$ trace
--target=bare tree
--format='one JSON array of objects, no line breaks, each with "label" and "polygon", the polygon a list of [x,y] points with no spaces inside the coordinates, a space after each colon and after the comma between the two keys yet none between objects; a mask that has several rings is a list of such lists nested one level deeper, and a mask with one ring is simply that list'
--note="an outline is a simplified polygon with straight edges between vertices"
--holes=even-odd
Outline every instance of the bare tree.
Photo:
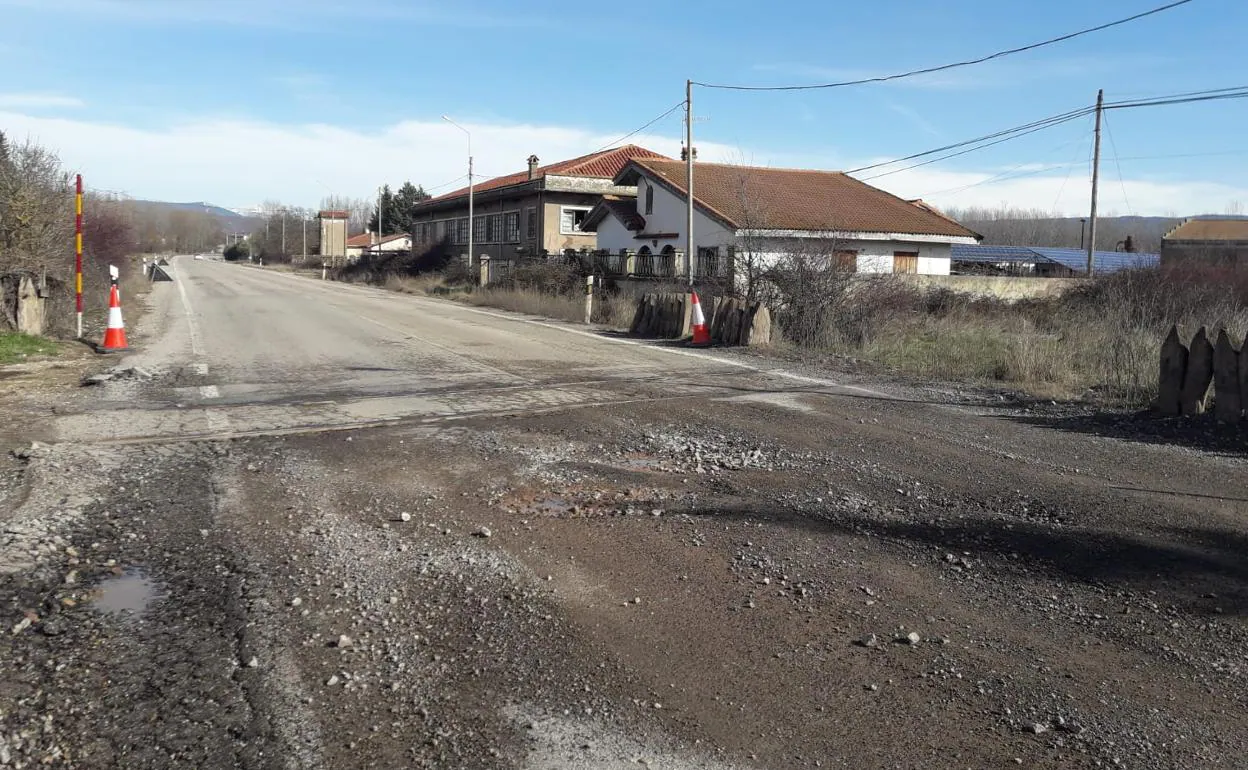
[{"label": "bare tree", "polygon": [[374,201],[367,198],[355,198],[347,196],[331,195],[321,199],[321,210],[339,210],[348,212],[348,236],[364,233],[368,222],[374,211]]},{"label": "bare tree", "polygon": [[64,171],[56,154],[31,141],[16,145],[6,145],[3,159],[0,163],[0,269],[24,268],[36,271],[53,267],[64,258],[67,243],[72,243],[74,197],[68,173]]}]

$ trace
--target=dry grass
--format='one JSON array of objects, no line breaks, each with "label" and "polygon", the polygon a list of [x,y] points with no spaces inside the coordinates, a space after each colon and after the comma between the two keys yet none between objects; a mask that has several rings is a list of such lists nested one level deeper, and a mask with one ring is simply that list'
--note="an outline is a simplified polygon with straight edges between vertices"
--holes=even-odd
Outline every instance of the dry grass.
[{"label": "dry grass", "polygon": [[1190,334],[1199,326],[1226,327],[1238,341],[1248,330],[1248,273],[1187,267],[1181,271],[1136,270],[1105,276],[1066,296],[1013,304],[964,298],[938,291],[903,301],[890,288],[887,303],[869,293],[848,298],[853,306],[839,309],[833,316],[850,329],[830,328],[825,335],[823,348],[854,355],[900,372],[935,379],[1006,384],[1041,397],[1079,397],[1102,402],[1142,406],[1156,398],[1159,345],[1171,324],[1177,323]]},{"label": "dry grass", "polygon": [[546,318],[577,323],[584,322],[584,298],[544,293],[534,289],[488,288],[477,289],[464,295],[459,299],[470,304],[498,308]]},{"label": "dry grass", "polygon": [[425,295],[438,293],[448,285],[446,279],[441,273],[430,273],[414,276],[394,274],[387,276],[381,286],[388,290],[408,294]]}]

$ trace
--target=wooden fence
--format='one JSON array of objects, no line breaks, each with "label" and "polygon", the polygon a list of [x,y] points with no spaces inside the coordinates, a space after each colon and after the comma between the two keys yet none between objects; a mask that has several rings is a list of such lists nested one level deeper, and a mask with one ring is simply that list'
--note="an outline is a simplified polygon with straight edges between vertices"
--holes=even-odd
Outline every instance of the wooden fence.
[{"label": "wooden fence", "polygon": [[1164,415],[1200,415],[1209,408],[1211,396],[1214,415],[1219,421],[1233,423],[1242,420],[1248,399],[1248,344],[1238,347],[1224,328],[1219,330],[1215,341],[1211,341],[1206,327],[1201,327],[1187,346],[1181,341],[1178,328],[1173,326],[1162,345],[1160,361],[1158,411]]}]

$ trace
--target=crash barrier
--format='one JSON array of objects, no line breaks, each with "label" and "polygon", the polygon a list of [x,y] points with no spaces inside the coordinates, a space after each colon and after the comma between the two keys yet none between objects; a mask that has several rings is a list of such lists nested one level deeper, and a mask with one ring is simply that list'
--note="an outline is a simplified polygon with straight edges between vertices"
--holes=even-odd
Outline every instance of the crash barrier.
[{"label": "crash barrier", "polygon": [[1169,416],[1181,415],[1190,416],[1202,414],[1209,410],[1212,399],[1212,412],[1219,421],[1231,423],[1242,420],[1248,397],[1248,345],[1238,348],[1225,328],[1219,329],[1215,342],[1211,342],[1206,328],[1201,326],[1187,346],[1182,343],[1177,325],[1172,327],[1161,347],[1157,412]]},{"label": "crash barrier", "polygon": [[[769,310],[760,303],[749,303],[736,298],[717,297],[708,299],[701,304],[710,310],[710,342],[730,346],[753,346],[770,344],[772,327]],[[692,329],[693,298],[687,293],[648,293],[639,299],[630,331],[633,336],[678,339],[690,336]]]}]

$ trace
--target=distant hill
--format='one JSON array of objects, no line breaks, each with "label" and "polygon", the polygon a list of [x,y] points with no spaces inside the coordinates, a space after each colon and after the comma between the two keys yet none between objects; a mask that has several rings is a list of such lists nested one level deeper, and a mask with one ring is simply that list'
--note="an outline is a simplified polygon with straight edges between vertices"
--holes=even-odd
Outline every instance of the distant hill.
[{"label": "distant hill", "polygon": [[[983,244],[1000,245],[1078,248],[1086,244],[1086,222],[1082,223],[1078,217],[1052,217],[1033,212],[1007,209],[1003,210],[973,209],[962,210],[949,209],[946,213],[983,236]],[[1126,238],[1130,235],[1135,252],[1159,253],[1162,236],[1180,222],[1181,218],[1149,216],[1115,216],[1111,217],[1098,217],[1097,226],[1096,249],[1108,251],[1121,250]]]},{"label": "distant hill", "polygon": [[221,223],[222,227],[231,232],[248,232],[264,222],[260,217],[248,216],[230,209],[203,202],[174,202],[139,200],[131,200],[126,202],[137,209],[153,212],[170,212],[179,211],[205,214],[212,217]]}]

